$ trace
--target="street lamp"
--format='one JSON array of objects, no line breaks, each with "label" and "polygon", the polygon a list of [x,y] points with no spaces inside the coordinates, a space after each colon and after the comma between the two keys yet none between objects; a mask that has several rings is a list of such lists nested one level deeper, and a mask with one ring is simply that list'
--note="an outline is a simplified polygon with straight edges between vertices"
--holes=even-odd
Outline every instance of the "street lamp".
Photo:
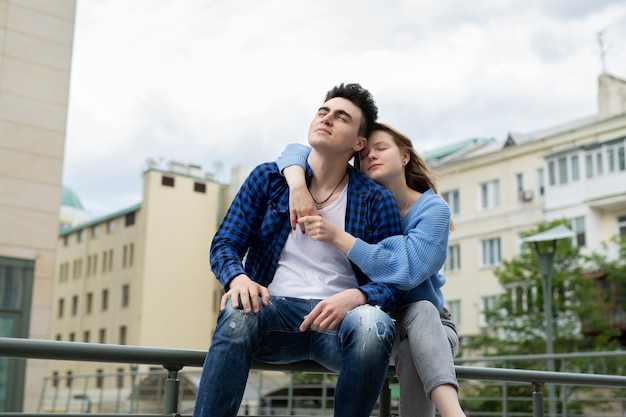
[{"label": "street lamp", "polygon": [[[552,293],[552,278],[553,264],[557,241],[563,239],[571,238],[576,235],[564,225],[559,225],[543,232],[527,237],[522,240],[526,243],[533,243],[538,257],[540,274],[542,278],[542,289],[544,296],[544,309],[546,332],[546,352],[548,356],[547,367],[547,371],[554,371],[554,360],[552,356],[554,352],[553,341]],[[548,397],[549,413],[550,417],[555,417],[556,413],[555,392],[553,384],[548,384]],[[547,242],[551,240],[551,245],[540,248],[540,242]]]}]

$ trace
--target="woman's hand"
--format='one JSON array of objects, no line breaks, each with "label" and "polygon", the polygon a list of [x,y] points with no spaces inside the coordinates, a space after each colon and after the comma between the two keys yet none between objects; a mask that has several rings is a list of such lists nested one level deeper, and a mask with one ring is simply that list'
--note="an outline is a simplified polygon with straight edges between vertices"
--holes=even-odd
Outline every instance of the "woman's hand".
[{"label": "woman's hand", "polygon": [[305,233],[305,225],[299,221],[299,217],[317,215],[318,213],[313,199],[309,192],[306,182],[303,168],[296,165],[287,167],[282,171],[288,184],[290,192],[289,195],[289,202],[290,222],[292,230],[296,230],[298,224],[303,234]]},{"label": "woman's hand", "polygon": [[310,216],[299,217],[299,223],[301,226],[305,226],[306,232],[310,235],[313,240],[333,243],[338,233],[342,231],[325,219],[320,215],[314,215]]},{"label": "woman's hand", "polygon": [[310,235],[313,240],[332,243],[345,254],[347,254],[354,244],[357,239],[347,232],[337,227],[319,215],[300,217],[298,220],[300,225],[304,224],[306,231]]}]

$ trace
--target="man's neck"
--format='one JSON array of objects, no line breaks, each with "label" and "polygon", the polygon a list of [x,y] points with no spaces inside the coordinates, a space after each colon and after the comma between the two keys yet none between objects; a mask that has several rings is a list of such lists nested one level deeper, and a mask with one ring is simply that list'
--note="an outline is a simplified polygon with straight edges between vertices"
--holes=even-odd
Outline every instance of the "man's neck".
[{"label": "man's neck", "polygon": [[335,187],[340,180],[345,176],[348,164],[348,160],[342,155],[336,155],[322,154],[313,149],[308,158],[308,162],[313,172],[314,176],[310,187],[322,190]]}]

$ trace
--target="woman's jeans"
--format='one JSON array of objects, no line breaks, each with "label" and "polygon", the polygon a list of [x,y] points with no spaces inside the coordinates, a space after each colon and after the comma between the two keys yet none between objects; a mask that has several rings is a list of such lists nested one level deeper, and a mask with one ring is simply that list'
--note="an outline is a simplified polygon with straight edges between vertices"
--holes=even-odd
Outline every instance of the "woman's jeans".
[{"label": "woman's jeans", "polygon": [[419,301],[407,305],[393,312],[392,316],[396,321],[397,336],[393,350],[393,355],[400,387],[400,417],[435,417],[435,407],[429,397],[432,390],[439,385],[450,384],[458,389],[454,363],[454,356],[458,347],[458,337],[454,329],[442,323],[442,318],[433,303],[429,301]]},{"label": "woman's jeans", "polygon": [[236,416],[241,403],[251,365],[253,359],[270,363],[283,364],[306,360],[312,360],[339,374],[334,399],[336,417],[369,417],[375,405],[386,376],[390,360],[395,330],[391,318],[379,308],[368,305],[359,306],[348,312],[339,327],[330,332],[309,330],[302,332],[298,329],[304,318],[320,301],[271,296],[268,307],[260,306],[259,314],[245,313],[240,309],[234,309],[230,303],[220,312],[212,343],[205,360],[200,380],[194,413],[194,417],[232,417]]}]

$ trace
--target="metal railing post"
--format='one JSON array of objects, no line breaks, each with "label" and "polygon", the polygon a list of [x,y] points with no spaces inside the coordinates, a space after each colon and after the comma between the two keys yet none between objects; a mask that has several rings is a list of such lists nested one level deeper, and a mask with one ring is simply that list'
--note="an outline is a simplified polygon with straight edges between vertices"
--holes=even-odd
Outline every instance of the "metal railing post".
[{"label": "metal railing post", "polygon": [[379,400],[379,415],[382,417],[391,417],[391,392],[389,384],[391,378],[386,377],[382,388],[380,393]]},{"label": "metal railing post", "polygon": [[180,365],[166,365],[162,366],[168,371],[168,376],[165,382],[164,393],[164,405],[163,414],[176,414],[178,411],[178,402],[179,386],[180,382],[178,378],[178,372],[184,367]]},{"label": "metal railing post", "polygon": [[545,383],[539,382],[533,382],[534,390],[532,395],[533,399],[533,417],[543,417],[543,407],[544,409],[542,388]]}]

